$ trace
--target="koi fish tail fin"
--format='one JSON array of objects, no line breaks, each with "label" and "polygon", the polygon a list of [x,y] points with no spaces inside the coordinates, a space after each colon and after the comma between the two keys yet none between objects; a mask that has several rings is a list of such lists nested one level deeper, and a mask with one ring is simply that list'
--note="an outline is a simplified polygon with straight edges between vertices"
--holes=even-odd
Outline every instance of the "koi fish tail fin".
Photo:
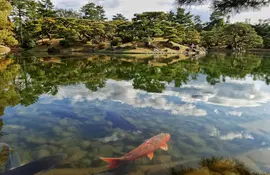
[{"label": "koi fish tail fin", "polygon": [[117,168],[120,164],[121,164],[122,160],[121,158],[107,158],[101,157],[99,158],[106,162],[110,164],[109,165],[108,168],[111,169]]}]

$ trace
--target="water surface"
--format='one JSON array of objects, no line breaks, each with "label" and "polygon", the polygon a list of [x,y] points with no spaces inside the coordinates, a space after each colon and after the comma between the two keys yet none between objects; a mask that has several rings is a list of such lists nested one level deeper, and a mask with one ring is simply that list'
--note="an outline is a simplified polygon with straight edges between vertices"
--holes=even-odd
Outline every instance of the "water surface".
[{"label": "water surface", "polygon": [[[168,151],[159,150],[155,152],[153,161],[144,158],[136,161],[136,167],[161,164],[165,166],[173,162],[194,162],[203,157],[220,156],[237,158],[245,162],[255,171],[270,171],[269,157],[270,153],[270,107],[270,55],[261,55],[249,54],[243,55],[217,54],[213,53],[197,60],[183,60],[170,64],[171,60],[157,59],[153,58],[138,60],[112,56],[53,56],[45,59],[34,55],[24,54],[17,56],[12,60],[0,60],[0,116],[1,132],[0,141],[8,144],[18,152],[23,163],[56,153],[66,153],[68,157],[64,164],[56,168],[73,170],[87,168],[89,173],[104,169],[105,164],[98,157],[119,157],[130,151],[147,139],[162,132],[167,132],[172,135]],[[149,60],[159,62],[162,67],[149,64]]]}]

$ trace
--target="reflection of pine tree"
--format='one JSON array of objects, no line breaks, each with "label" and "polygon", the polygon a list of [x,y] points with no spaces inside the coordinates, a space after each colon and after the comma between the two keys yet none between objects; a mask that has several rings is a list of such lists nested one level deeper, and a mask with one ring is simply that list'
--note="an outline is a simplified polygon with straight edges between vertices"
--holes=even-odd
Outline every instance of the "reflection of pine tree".
[{"label": "reflection of pine tree", "polygon": [[[270,61],[267,60],[255,55],[246,55],[242,56],[238,55],[212,54],[204,58],[194,61],[187,60],[160,67],[151,66],[138,61],[127,61],[117,58],[106,56],[93,56],[86,59],[79,59],[81,60],[71,59],[61,60],[61,64],[45,62],[41,63],[35,59],[28,59],[29,55],[21,65],[21,73],[16,83],[16,91],[9,91],[14,93],[19,92],[21,97],[21,103],[26,106],[36,102],[41,94],[48,93],[46,94],[56,95],[60,86],[73,85],[80,83],[84,84],[90,91],[96,91],[101,88],[105,87],[107,79],[133,81],[133,88],[144,90],[144,91],[161,93],[166,87],[166,83],[170,83],[174,82],[175,87],[180,87],[184,84],[186,84],[192,79],[196,79],[199,73],[206,75],[208,83],[213,85],[221,81],[225,81],[226,77],[237,78],[243,78],[252,73],[256,79],[264,80],[267,83],[269,83],[270,71]],[[5,108],[7,104],[1,105],[2,102],[0,98],[0,108]],[[13,100],[12,104],[16,104],[16,96],[14,96]],[[0,80],[0,93],[2,88]],[[16,77],[13,73],[11,77]],[[7,70],[12,69],[8,67]]]},{"label": "reflection of pine tree", "polygon": [[8,59],[0,61],[0,64],[2,68],[0,70],[0,111],[0,116],[4,115],[4,111],[7,106],[14,106],[18,104],[20,100],[20,94],[17,92],[15,84],[15,79],[19,72],[19,66],[16,64],[11,65],[12,61]]}]

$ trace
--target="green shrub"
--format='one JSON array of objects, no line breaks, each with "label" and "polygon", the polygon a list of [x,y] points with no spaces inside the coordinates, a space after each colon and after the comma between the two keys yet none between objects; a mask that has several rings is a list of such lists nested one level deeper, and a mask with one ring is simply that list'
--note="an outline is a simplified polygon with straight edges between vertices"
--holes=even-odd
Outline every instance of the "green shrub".
[{"label": "green shrub", "polygon": [[72,44],[72,42],[68,40],[60,40],[59,43],[61,46],[66,47],[70,47]]},{"label": "green shrub", "polygon": [[36,44],[35,40],[31,39],[25,39],[22,45],[22,48],[27,49],[31,49],[35,47],[36,45]]},{"label": "green shrub", "polygon": [[117,46],[121,43],[121,39],[119,38],[114,38],[111,42],[111,46]]},{"label": "green shrub", "polygon": [[106,44],[105,43],[101,43],[99,44],[98,45],[98,49],[105,49],[106,48]]}]

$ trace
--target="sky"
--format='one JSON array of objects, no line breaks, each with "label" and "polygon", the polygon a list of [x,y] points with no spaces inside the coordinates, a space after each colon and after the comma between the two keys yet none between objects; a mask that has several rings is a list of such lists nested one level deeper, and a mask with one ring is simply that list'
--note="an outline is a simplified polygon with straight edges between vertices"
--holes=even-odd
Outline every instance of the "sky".
[{"label": "sky", "polygon": [[[119,13],[124,14],[127,18],[131,19],[135,13],[139,13],[147,11],[163,11],[167,12],[171,10],[174,10],[176,6],[175,7],[174,0],[52,0],[54,4],[55,4],[57,8],[62,8],[73,9],[78,10],[82,6],[88,2],[93,2],[98,5],[102,5],[106,12],[107,18],[111,19],[114,14]],[[252,23],[256,23],[260,19],[265,19],[270,18],[270,7],[263,7],[260,11],[248,12],[243,12],[240,14],[236,14],[232,15],[231,22],[241,21],[245,21],[245,19],[250,18]],[[186,8],[187,10],[191,11],[192,14],[196,15],[200,15],[203,21],[209,21],[209,15],[211,14],[211,10],[208,5],[202,5],[200,6],[194,6]]]}]

